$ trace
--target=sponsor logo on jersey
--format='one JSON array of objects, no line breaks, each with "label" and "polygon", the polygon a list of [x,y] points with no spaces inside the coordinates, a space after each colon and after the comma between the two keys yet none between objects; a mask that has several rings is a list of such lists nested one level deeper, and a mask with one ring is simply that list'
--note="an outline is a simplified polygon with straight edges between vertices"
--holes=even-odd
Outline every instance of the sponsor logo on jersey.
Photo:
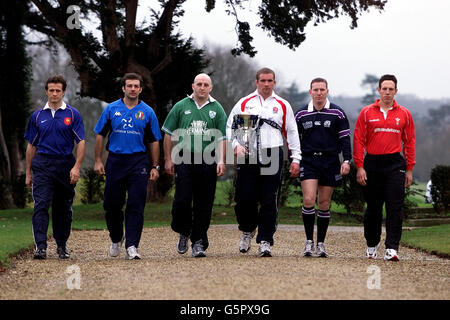
[{"label": "sponsor logo on jersey", "polygon": [[216,112],[212,111],[209,111],[209,115],[211,119],[214,119],[216,115]]},{"label": "sponsor logo on jersey", "polygon": [[135,115],[135,118],[140,120],[144,120],[145,118],[144,113],[142,111],[138,111]]},{"label": "sponsor logo on jersey", "polygon": [[206,133],[207,127],[207,123],[203,121],[199,120],[197,121],[195,121],[191,122],[191,126],[187,129],[187,134],[190,135],[202,135]]},{"label": "sponsor logo on jersey", "polygon": [[64,124],[67,126],[69,126],[71,123],[71,118],[70,117],[66,117],[64,120]]},{"label": "sponsor logo on jersey", "polygon": [[117,110],[114,114],[114,116],[122,116],[122,114],[118,111]]},{"label": "sponsor logo on jersey", "polygon": [[128,120],[124,119],[122,119],[122,122],[125,122],[123,126],[123,129],[132,128],[133,126],[132,119],[131,116]]},{"label": "sponsor logo on jersey", "polygon": [[304,128],[304,129],[308,129],[313,127],[313,125],[312,121],[308,121],[303,123],[302,124]]},{"label": "sponsor logo on jersey", "polygon": [[316,121],[315,120],[314,125],[319,126],[321,125],[321,121]]},{"label": "sponsor logo on jersey", "polygon": [[379,121],[379,119],[370,119],[369,122],[375,122]]},{"label": "sponsor logo on jersey", "polygon": [[191,110],[187,110],[184,112],[186,115],[191,114]]}]

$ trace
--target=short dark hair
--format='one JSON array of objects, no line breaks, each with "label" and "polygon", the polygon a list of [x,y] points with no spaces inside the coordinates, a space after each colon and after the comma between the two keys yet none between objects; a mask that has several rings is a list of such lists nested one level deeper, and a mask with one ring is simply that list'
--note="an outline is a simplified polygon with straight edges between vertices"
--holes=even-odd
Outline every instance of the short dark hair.
[{"label": "short dark hair", "polygon": [[314,83],[318,83],[322,82],[326,84],[327,90],[328,88],[328,84],[326,80],[326,79],[318,77],[319,78],[315,78],[311,81],[310,85],[310,89],[312,89],[312,84]]},{"label": "short dark hair", "polygon": [[123,87],[125,86],[126,82],[126,80],[139,80],[140,82],[140,87],[143,87],[143,80],[142,76],[136,73],[126,73],[122,78],[121,83]]},{"label": "short dark hair", "polygon": [[61,83],[62,85],[62,90],[65,91],[67,86],[67,83],[65,79],[62,75],[51,75],[47,80],[45,84],[45,89],[47,92],[48,88],[48,84],[51,83]]},{"label": "short dark hair", "polygon": [[394,75],[386,74],[380,77],[382,78],[379,79],[379,83],[378,87],[381,88],[382,82],[387,80],[392,81],[393,81],[395,85],[395,89],[397,89],[397,79]]},{"label": "short dark hair", "polygon": [[265,67],[257,71],[256,76],[256,78],[257,82],[259,80],[259,76],[262,74],[273,74],[274,79],[275,81],[275,72],[269,68]]}]

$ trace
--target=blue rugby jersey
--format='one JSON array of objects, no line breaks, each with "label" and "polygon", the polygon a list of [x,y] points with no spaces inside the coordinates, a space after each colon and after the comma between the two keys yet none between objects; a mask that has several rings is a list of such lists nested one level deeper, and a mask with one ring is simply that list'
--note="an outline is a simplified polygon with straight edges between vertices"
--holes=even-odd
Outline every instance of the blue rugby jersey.
[{"label": "blue rugby jersey", "polygon": [[74,140],[78,143],[84,139],[84,126],[82,118],[78,110],[68,105],[63,102],[62,106],[58,109],[53,116],[50,108],[47,103],[44,107],[37,110],[32,114],[28,122],[24,137],[29,143],[37,148],[37,153],[55,155],[66,156],[72,154],[74,146]]},{"label": "blue rugby jersey", "polygon": [[146,152],[148,143],[160,140],[161,134],[159,124],[155,113],[153,109],[141,100],[135,107],[133,107],[130,111],[121,98],[106,107],[99,119],[94,129],[96,133],[106,137],[109,133],[109,138],[106,147],[108,151],[119,154],[130,154],[140,152]]},{"label": "blue rugby jersey", "polygon": [[338,106],[332,103],[327,100],[326,105],[319,111],[314,108],[312,102],[300,109],[295,114],[295,119],[297,123],[298,130],[300,137],[300,142],[302,154],[307,154],[315,152],[321,152],[325,154],[338,154],[342,151],[344,160],[352,160],[349,123],[344,111]]}]

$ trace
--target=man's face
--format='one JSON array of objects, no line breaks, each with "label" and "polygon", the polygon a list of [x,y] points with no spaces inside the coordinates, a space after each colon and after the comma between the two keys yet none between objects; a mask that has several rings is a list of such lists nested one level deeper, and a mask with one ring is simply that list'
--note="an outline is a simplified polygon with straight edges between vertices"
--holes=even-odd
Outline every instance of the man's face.
[{"label": "man's face", "polygon": [[266,98],[272,95],[276,82],[272,73],[268,73],[266,74],[260,74],[258,80],[256,80],[256,84],[258,93],[265,98]]},{"label": "man's face", "polygon": [[129,79],[125,81],[125,85],[122,89],[126,97],[131,100],[135,100],[138,99],[139,95],[142,91],[142,87],[140,85],[140,81],[136,79]]},{"label": "man's face", "polygon": [[192,85],[193,93],[195,98],[200,100],[204,100],[208,99],[209,95],[212,90],[212,85],[211,81],[209,77],[204,75],[199,75],[201,76],[197,76],[194,80],[194,82]]},{"label": "man's face", "polygon": [[310,96],[312,97],[313,103],[316,106],[321,106],[326,103],[325,102],[327,98],[329,92],[327,88],[327,86],[325,82],[315,82],[311,85],[311,89],[309,91]]},{"label": "man's face", "polygon": [[60,104],[62,101],[65,92],[63,90],[63,85],[60,83],[48,83],[46,93],[48,97],[48,101],[53,104]]},{"label": "man's face", "polygon": [[393,101],[394,97],[398,90],[395,86],[395,85],[394,81],[390,80],[386,80],[381,83],[381,87],[378,88],[379,96],[380,94],[380,99],[383,103],[387,104],[391,104]]}]

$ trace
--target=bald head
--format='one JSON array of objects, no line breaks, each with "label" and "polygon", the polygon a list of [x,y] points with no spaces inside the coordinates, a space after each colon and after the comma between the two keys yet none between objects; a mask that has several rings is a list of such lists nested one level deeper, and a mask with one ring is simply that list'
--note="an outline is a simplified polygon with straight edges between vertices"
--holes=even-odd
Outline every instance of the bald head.
[{"label": "bald head", "polygon": [[212,83],[211,79],[207,74],[203,73],[201,73],[196,76],[192,85],[193,93],[194,100],[199,104],[201,105],[205,103],[209,98],[209,95],[212,89]]}]

